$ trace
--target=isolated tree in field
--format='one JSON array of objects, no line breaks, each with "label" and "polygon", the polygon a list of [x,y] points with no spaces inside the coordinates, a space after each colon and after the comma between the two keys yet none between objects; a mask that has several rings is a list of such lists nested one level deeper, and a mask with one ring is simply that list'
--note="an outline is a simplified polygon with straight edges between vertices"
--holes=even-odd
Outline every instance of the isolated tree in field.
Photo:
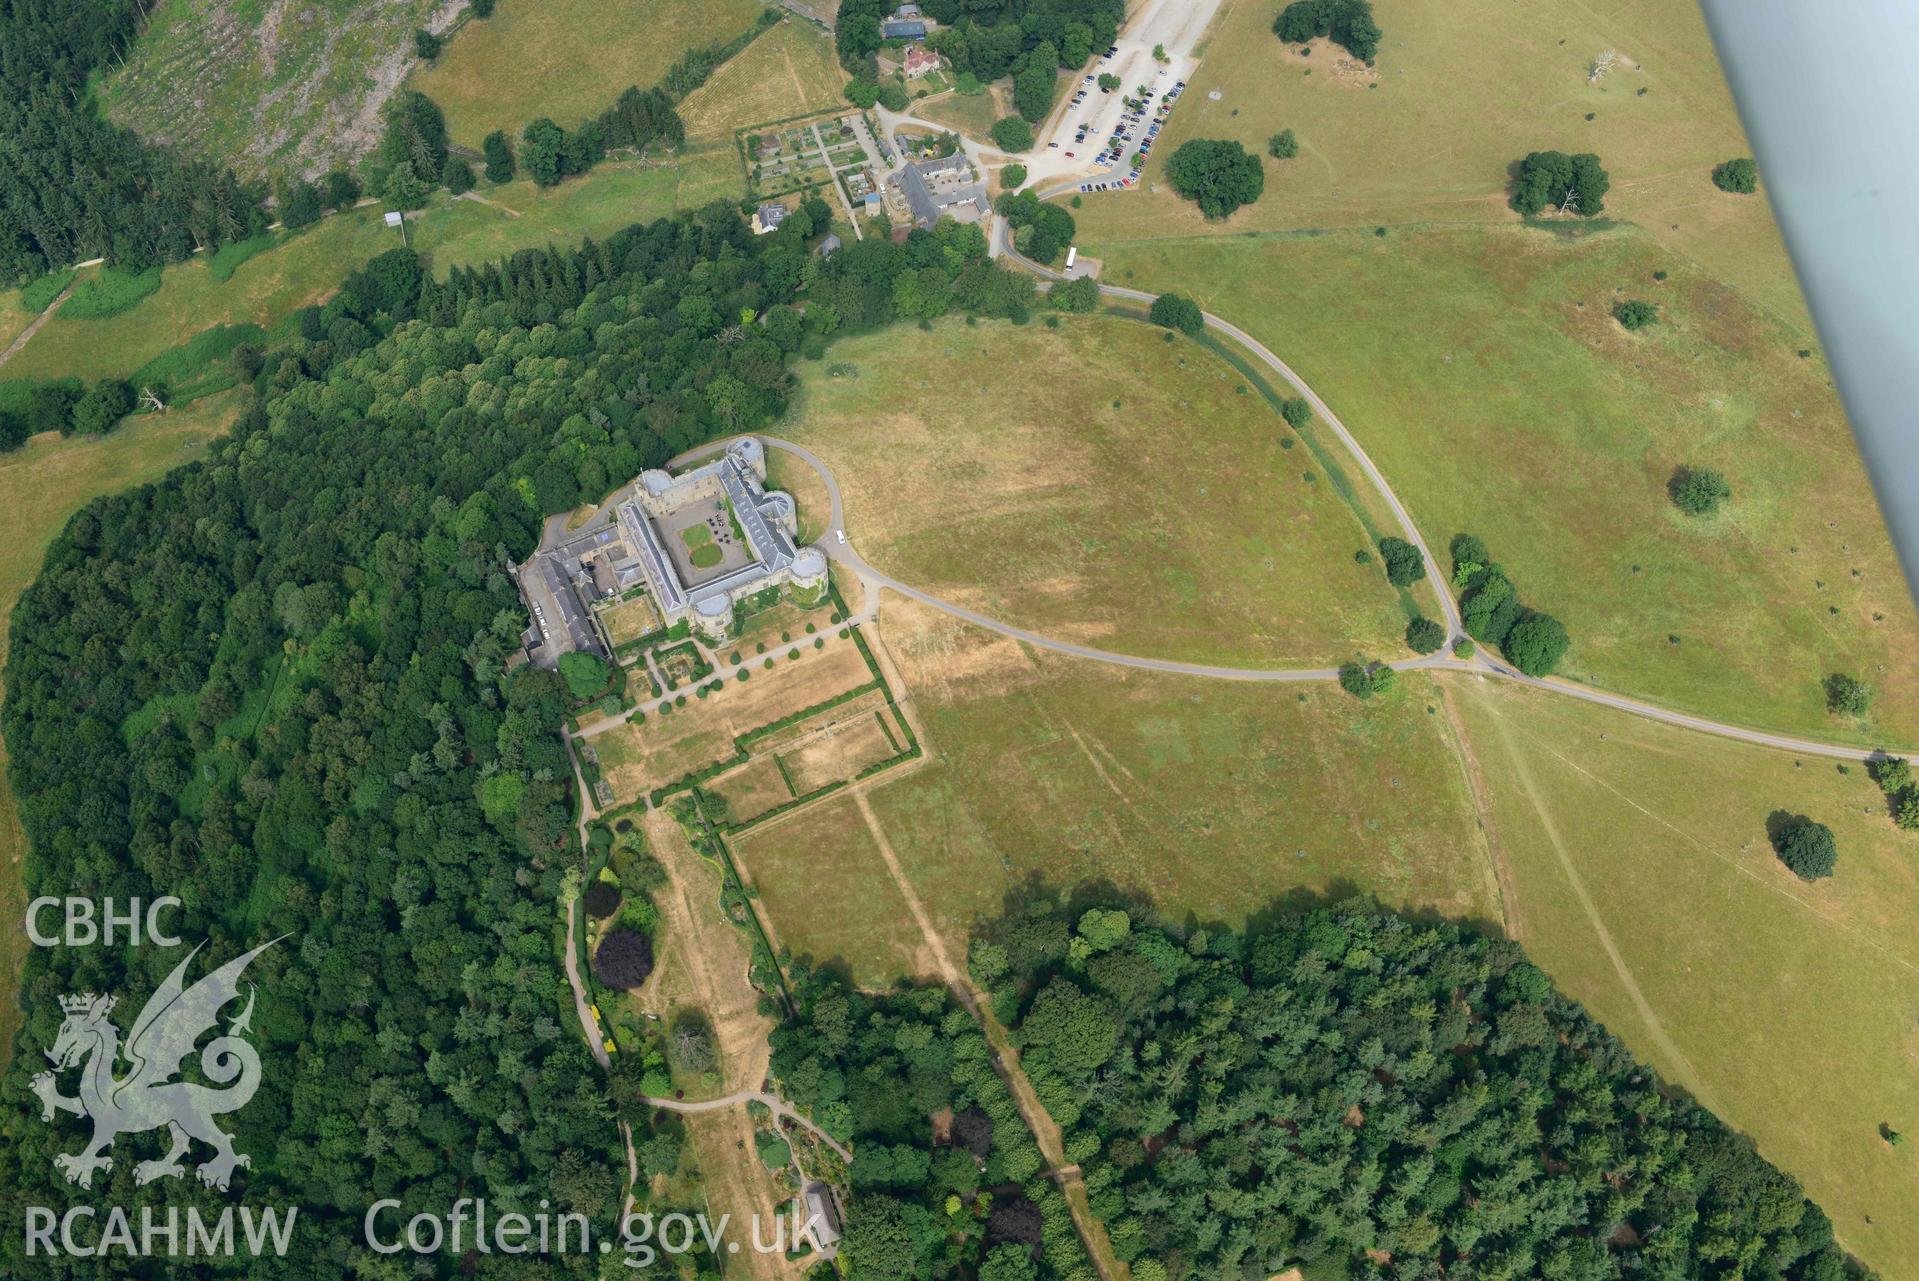
[{"label": "isolated tree in field", "polygon": [[1800,879],[1809,881],[1832,876],[1836,863],[1836,844],[1830,827],[1803,816],[1793,816],[1776,823],[1772,842],[1779,857]]},{"label": "isolated tree in field", "polygon": [[595,952],[592,963],[593,972],[600,982],[608,987],[620,990],[630,990],[643,984],[653,968],[653,956],[650,941],[647,936],[636,931],[620,929],[610,932],[604,937]]},{"label": "isolated tree in field", "polygon": [[475,184],[475,178],[470,164],[465,160],[457,156],[449,155],[441,176],[442,185],[453,195],[458,196],[472,190]]},{"label": "isolated tree in field", "polygon": [[1034,136],[1032,128],[1027,121],[1016,116],[1008,116],[1000,119],[991,126],[990,135],[997,146],[1007,152],[1023,152],[1031,149],[1034,143]]},{"label": "isolated tree in field", "polygon": [[471,14],[476,18],[484,20],[491,17],[495,8],[496,0],[471,0],[470,5]]},{"label": "isolated tree in field", "polygon": [[1444,627],[1434,620],[1422,617],[1410,621],[1406,631],[1406,644],[1416,653],[1424,655],[1436,652],[1444,646],[1446,635]]},{"label": "isolated tree in field", "polygon": [[1098,305],[1100,296],[1098,283],[1093,277],[1083,276],[1053,286],[1048,295],[1049,300],[1056,309],[1068,312],[1084,313],[1093,311]]},{"label": "isolated tree in field", "polygon": [[414,41],[417,58],[429,61],[435,59],[442,50],[444,43],[442,38],[426,29],[420,28],[414,32]]},{"label": "isolated tree in field", "polygon": [[1919,786],[1909,784],[1890,796],[1889,802],[1895,823],[1900,829],[1910,831],[1919,829]]},{"label": "isolated tree in field", "polygon": [[1757,181],[1756,165],[1752,159],[1743,157],[1725,161],[1712,170],[1712,180],[1721,190],[1737,194],[1751,194],[1756,191]]},{"label": "isolated tree in field", "polygon": [[1590,218],[1603,211],[1603,198],[1609,188],[1609,178],[1593,152],[1570,155],[1556,151],[1533,152],[1521,160],[1511,206],[1524,216],[1533,217],[1547,210]]},{"label": "isolated tree in field", "polygon": [[1858,717],[1865,715],[1870,708],[1873,692],[1871,686],[1862,680],[1848,674],[1833,673],[1824,680],[1824,690],[1828,709],[1831,714]]},{"label": "isolated tree in field", "polygon": [[1681,466],[1676,470],[1668,484],[1669,496],[1675,505],[1690,515],[1710,515],[1732,496],[1731,488],[1723,475],[1716,470]]},{"label": "isolated tree in field", "polygon": [[698,1016],[690,1013],[681,1016],[674,1024],[668,1046],[669,1055],[676,1069],[692,1075],[699,1075],[713,1070],[717,1062],[717,1056],[710,1027]]},{"label": "isolated tree in field", "polygon": [[482,147],[485,158],[484,176],[489,183],[498,184],[511,180],[516,172],[515,159],[511,144],[503,130],[495,130],[484,139]]},{"label": "isolated tree in field", "polygon": [[1226,218],[1243,205],[1257,201],[1263,191],[1264,173],[1257,157],[1247,152],[1239,142],[1227,140],[1193,139],[1182,144],[1173,154],[1166,169],[1169,179],[1177,194],[1197,202],[1203,214],[1210,219]]},{"label": "isolated tree in field", "polygon": [[1177,294],[1161,294],[1155,298],[1149,309],[1149,319],[1155,324],[1190,335],[1198,335],[1204,328],[1203,312],[1193,300]]},{"label": "isolated tree in field", "polygon": [[1531,613],[1519,619],[1511,628],[1501,646],[1502,650],[1520,671],[1530,676],[1541,677],[1551,672],[1569,647],[1569,636],[1563,624],[1551,615]]},{"label": "isolated tree in field", "polygon": [[569,691],[576,700],[585,700],[599,693],[607,683],[609,669],[605,661],[593,654],[582,651],[575,651],[560,656],[558,669]]},{"label": "isolated tree in field", "polygon": [[1374,58],[1382,35],[1373,18],[1370,4],[1363,0],[1295,0],[1278,15],[1272,28],[1279,39],[1288,43],[1304,43],[1316,37],[1325,36],[1345,48],[1356,57],[1370,64]]},{"label": "isolated tree in field", "polygon": [[[1341,687],[1354,697],[1362,700],[1370,698],[1379,688],[1376,673],[1364,661],[1349,661],[1338,669],[1338,680]],[[1381,672],[1390,672],[1390,667],[1376,669]]]},{"label": "isolated tree in field", "polygon": [[518,160],[528,176],[543,187],[556,185],[565,174],[564,162],[566,135],[556,123],[546,118],[539,118],[527,125],[523,131]]},{"label": "isolated tree in field", "polygon": [[1282,416],[1287,423],[1296,430],[1302,429],[1311,421],[1312,413],[1310,403],[1301,396],[1282,401],[1280,409]]},{"label": "isolated tree in field", "polygon": [[1378,540],[1378,547],[1389,583],[1397,587],[1406,587],[1417,581],[1424,573],[1423,557],[1417,546],[1405,540],[1390,535]]},{"label": "isolated tree in field", "polygon": [[1657,305],[1647,301],[1634,299],[1620,302],[1612,308],[1612,315],[1621,326],[1629,331],[1636,331],[1656,323],[1660,317]]},{"label": "isolated tree in field", "polygon": [[1014,190],[1024,185],[1028,175],[1027,167],[1022,164],[1008,164],[1003,167],[1000,174],[1002,185],[1006,190]]},{"label": "isolated tree in field", "polygon": [[1272,135],[1269,141],[1269,152],[1275,159],[1290,159],[1297,155],[1299,147],[1294,131],[1290,127]]},{"label": "isolated tree in field", "polygon": [[1879,786],[1889,794],[1902,791],[1913,785],[1914,777],[1909,760],[1905,758],[1888,756],[1868,763],[1868,773]]}]

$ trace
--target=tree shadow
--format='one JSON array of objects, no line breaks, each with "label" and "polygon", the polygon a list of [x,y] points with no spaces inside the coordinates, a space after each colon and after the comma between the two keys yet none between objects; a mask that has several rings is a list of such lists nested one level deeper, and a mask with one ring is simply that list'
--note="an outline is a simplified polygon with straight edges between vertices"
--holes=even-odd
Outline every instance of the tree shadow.
[{"label": "tree shadow", "polygon": [[1786,837],[1793,830],[1813,821],[1807,815],[1793,813],[1784,809],[1779,809],[1770,813],[1765,820],[1765,827],[1770,845],[1776,854],[1780,852]]}]

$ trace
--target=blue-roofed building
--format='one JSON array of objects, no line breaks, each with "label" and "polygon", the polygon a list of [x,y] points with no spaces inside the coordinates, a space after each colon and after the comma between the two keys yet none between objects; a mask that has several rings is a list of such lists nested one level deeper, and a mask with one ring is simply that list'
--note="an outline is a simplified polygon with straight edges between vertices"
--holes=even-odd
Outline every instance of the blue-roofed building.
[{"label": "blue-roofed building", "polygon": [[926,39],[928,32],[926,23],[918,19],[892,19],[881,22],[882,39],[893,40],[907,40],[922,41]]}]

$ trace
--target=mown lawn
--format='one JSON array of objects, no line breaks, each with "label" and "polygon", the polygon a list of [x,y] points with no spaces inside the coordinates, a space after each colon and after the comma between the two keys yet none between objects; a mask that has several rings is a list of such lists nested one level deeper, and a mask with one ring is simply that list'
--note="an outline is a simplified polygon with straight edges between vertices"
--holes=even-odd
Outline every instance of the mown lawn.
[{"label": "mown lawn", "polygon": [[871,562],[904,581],[1010,623],[1056,637],[1134,654],[1242,666],[1330,666],[1358,651],[1401,656],[1407,616],[1377,565],[1355,563],[1368,534],[1304,445],[1236,370],[1206,349],[1139,322],[1107,317],[1064,317],[1058,327],[947,320],[926,331],[902,326],[834,345],[826,362],[806,365],[798,408],[777,430],[813,447],[832,467],[845,501],[848,536]]},{"label": "mown lawn", "polygon": [[417,70],[409,83],[442,107],[453,142],[476,149],[489,132],[502,128],[515,138],[529,121],[545,116],[569,128],[604,111],[628,86],[652,87],[689,48],[724,42],[748,30],[763,8],[753,0],[505,0],[489,19],[464,24],[436,61]]},{"label": "mown lawn", "polygon": [[[1751,154],[1698,7],[1659,0],[1594,0],[1574,6],[1510,3],[1506,0],[1373,0],[1383,36],[1373,78],[1338,65],[1348,55],[1321,41],[1305,59],[1270,32],[1282,0],[1241,0],[1225,9],[1199,68],[1156,147],[1140,190],[1084,198],[1082,243],[1197,235],[1223,236],[1258,230],[1517,221],[1506,205],[1508,166],[1533,150],[1595,151],[1612,177],[1604,215],[1638,222],[1660,241],[1811,335],[1806,311],[1765,197],[1722,194],[1710,183],[1710,169],[1721,160]],[[1267,180],[1265,196],[1224,223],[1209,224],[1166,185],[1164,163],[1181,142],[1195,137],[1238,139],[1263,159]],[[1295,130],[1301,151],[1289,162],[1267,158],[1267,139],[1283,127]],[[1595,85],[1586,79],[1594,58],[1609,49],[1619,55],[1612,70]]]},{"label": "mown lawn", "polygon": [[[1866,744],[1919,744],[1919,626],[1826,366],[1798,334],[1639,233],[1625,228],[1574,240],[1517,228],[1179,240],[1105,250],[1108,281],[1186,291],[1270,345],[1327,399],[1378,462],[1436,550],[1461,530],[1482,535],[1533,606],[1563,618],[1575,639],[1564,674],[1729,721]],[[1734,490],[1731,505],[1710,519],[1685,518],[1668,500],[1667,483],[1679,465],[1721,469]],[[1860,675],[1879,690],[1872,717],[1861,725],[1827,715],[1820,681],[1835,670]],[[1629,335],[1608,314],[1622,298],[1646,298],[1661,307],[1661,323]]]},{"label": "mown lawn", "polygon": [[[1762,1154],[1798,1177],[1833,1217],[1841,1240],[1889,1281],[1919,1278],[1919,1158],[1881,1140],[1881,1123],[1912,1134],[1919,1125],[1919,939],[1910,926],[1919,911],[1919,836],[1894,829],[1880,793],[1857,764],[1842,776],[1831,761],[1806,760],[1667,727],[1562,697],[1472,678],[1449,677],[1491,798],[1490,821],[1518,891],[1510,903],[1530,955],[1644,1059],[1758,1142]],[[1777,810],[1813,817],[1835,830],[1839,856],[1835,877],[1807,884],[1779,863],[1767,840],[1767,816]]]},{"label": "mown lawn", "polygon": [[[1397,907],[1490,923],[1499,919],[1497,892],[1447,722],[1430,681],[1410,677],[1389,695],[1363,704],[1330,685],[1249,684],[1157,675],[1030,650],[888,594],[881,619],[882,646],[897,663],[928,748],[926,765],[881,776],[869,793],[876,820],[953,957],[963,957],[969,929],[1032,876],[1066,887],[1106,879],[1174,916],[1239,923],[1290,893],[1370,893]],[[805,827],[775,824],[753,834],[746,856],[773,927],[796,953],[866,958],[863,980],[890,977],[879,964],[909,947],[915,927],[872,895],[891,901],[877,845],[850,799],[833,799],[828,813]],[[861,902],[859,913],[821,912],[819,903]]]},{"label": "mown lawn", "polygon": [[[238,407],[232,397],[213,397],[160,417],[134,417],[106,437],[94,439],[38,437],[20,450],[0,456],[0,666],[4,665],[13,605],[38,572],[46,548],[71,515],[93,498],[157,479],[171,469],[199,457],[206,442],[225,431]],[[0,783],[0,916],[18,924],[26,906],[20,876],[26,843],[10,790]],[[26,939],[23,931],[15,927],[0,934],[0,972],[17,976]],[[0,1055],[4,1053],[18,1024],[18,1007],[10,997],[0,1004]],[[0,741],[0,779],[4,779],[5,747]]]}]

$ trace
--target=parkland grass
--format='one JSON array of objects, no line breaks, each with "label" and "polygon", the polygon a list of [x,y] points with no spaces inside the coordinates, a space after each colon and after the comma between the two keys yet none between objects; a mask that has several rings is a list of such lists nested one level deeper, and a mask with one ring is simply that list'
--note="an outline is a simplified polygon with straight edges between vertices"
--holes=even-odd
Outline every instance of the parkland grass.
[{"label": "parkland grass", "polygon": [[377,139],[379,107],[416,61],[412,33],[445,6],[437,0],[315,0],[295,5],[225,0],[173,0],[153,7],[144,30],[119,69],[99,81],[95,89],[107,116],[153,142],[167,143],[232,166],[244,176],[320,171],[352,160]]},{"label": "parkland grass", "polygon": [[[1136,671],[1034,650],[888,593],[881,619],[882,647],[898,668],[928,748],[925,765],[878,776],[865,786],[878,830],[865,823],[854,800],[838,795],[752,830],[739,845],[772,927],[796,955],[853,959],[863,982],[929,969],[884,970],[884,958],[911,955],[917,930],[892,904],[878,842],[883,835],[952,955],[963,956],[969,930],[1033,875],[1063,887],[1108,880],[1178,918],[1240,922],[1288,893],[1371,893],[1395,907],[1487,922],[1499,920],[1498,894],[1434,687],[1422,677],[1404,678],[1390,696],[1361,703],[1330,685],[1244,684]],[[858,914],[818,911],[819,903],[861,902]]]},{"label": "parkland grass", "polygon": [[[1436,551],[1457,531],[1477,532],[1509,570],[1528,603],[1564,619],[1575,640],[1562,674],[1724,720],[1866,745],[1919,743],[1919,627],[1828,370],[1795,332],[1637,231],[1619,228],[1573,241],[1514,226],[1400,233],[1196,239],[1107,250],[1107,279],[1147,287],[1178,287],[1270,345],[1324,396],[1374,457]],[[1711,518],[1687,518],[1669,501],[1666,485],[1679,465],[1720,469],[1733,487],[1731,503]],[[1861,676],[1879,690],[1871,719],[1857,724],[1827,715],[1820,681],[1835,670]],[[1608,313],[1628,295],[1657,299],[1662,323],[1630,335]]]},{"label": "parkland grass", "polygon": [[477,149],[486,135],[499,128],[515,138],[530,121],[545,116],[568,128],[605,110],[629,86],[654,86],[688,49],[732,39],[750,28],[763,8],[753,0],[505,0],[489,19],[465,22],[436,61],[419,66],[409,83],[443,108],[452,142]]},{"label": "parkland grass", "polygon": [[[198,458],[206,442],[225,431],[238,407],[231,397],[215,397],[165,415],[133,417],[108,436],[96,438],[37,437],[18,451],[0,455],[0,667],[4,666],[12,607],[39,570],[46,547],[75,512],[94,498],[155,480],[175,467]],[[18,925],[26,906],[21,878],[26,842],[12,795],[4,783],[5,747],[0,741],[0,916]],[[17,975],[26,941],[22,929],[0,931],[0,972]],[[0,1053],[9,1045],[20,1016],[16,1001],[0,1001]]]},{"label": "parkland grass", "polygon": [[[1492,802],[1488,819],[1517,891],[1507,903],[1531,956],[1644,1059],[1757,1142],[1763,1154],[1797,1176],[1833,1218],[1841,1241],[1891,1281],[1919,1278],[1919,1161],[1881,1140],[1880,1124],[1910,1133],[1919,1116],[1919,944],[1910,923],[1919,912],[1919,835],[1895,830],[1880,792],[1856,763],[1842,776],[1834,765],[1693,733],[1504,682],[1450,676]],[[1803,883],[1779,862],[1767,841],[1767,816],[1780,810],[1812,817],[1834,829],[1840,856],[1833,878]]]},{"label": "parkland grass", "polygon": [[[1710,168],[1726,158],[1751,154],[1698,7],[1645,0],[1596,0],[1575,6],[1518,5],[1492,0],[1435,5],[1417,0],[1374,0],[1374,12],[1385,35],[1372,76],[1339,68],[1344,52],[1320,40],[1305,59],[1270,32],[1281,0],[1245,0],[1227,7],[1202,62],[1157,144],[1139,189],[1089,197],[1079,212],[1083,245],[1190,235],[1229,236],[1249,231],[1518,221],[1507,207],[1508,166],[1533,150],[1596,151],[1612,177],[1603,216],[1628,220],[1811,335],[1805,307],[1765,198],[1724,193],[1711,185]],[[1268,180],[1263,198],[1223,222],[1209,224],[1167,185],[1162,162],[1181,142],[1194,137],[1237,139],[1262,158]],[[1267,138],[1285,127],[1296,131],[1301,153],[1287,162],[1267,158]],[[1608,49],[1620,56],[1597,84],[1587,83],[1592,61]]]},{"label": "parkland grass", "polygon": [[849,538],[872,563],[910,584],[1043,634],[1128,653],[1245,666],[1324,666],[1358,649],[1397,652],[1407,620],[1377,565],[1354,562],[1368,535],[1303,447],[1285,448],[1293,433],[1233,367],[1191,342],[1166,343],[1163,330],[1108,317],[1066,317],[1058,328],[949,320],[926,331],[901,327],[835,344],[828,363],[807,365],[798,410],[774,431],[800,439],[828,461],[843,491]]}]

